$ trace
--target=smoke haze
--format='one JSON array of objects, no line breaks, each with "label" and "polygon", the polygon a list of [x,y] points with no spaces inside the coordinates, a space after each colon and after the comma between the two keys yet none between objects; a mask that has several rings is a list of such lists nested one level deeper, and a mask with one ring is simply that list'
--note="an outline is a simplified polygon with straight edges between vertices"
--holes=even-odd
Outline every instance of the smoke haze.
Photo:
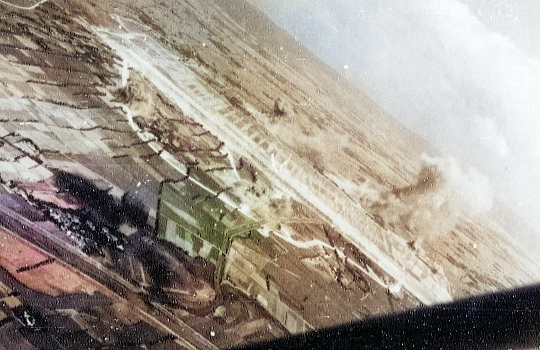
[{"label": "smoke haze", "polygon": [[[495,194],[536,227],[540,225],[539,213],[540,180],[540,140],[537,136],[540,125],[540,28],[537,24],[540,14],[540,1],[510,2],[506,0],[442,0],[437,2],[409,0],[364,1],[296,0],[292,1],[252,0],[254,4],[269,15],[277,24],[285,28],[299,41],[357,85],[409,128],[419,133],[449,157],[430,160],[445,169],[448,183],[461,182],[461,189],[453,188],[461,199],[454,198],[451,202],[464,206],[485,209],[490,201],[483,195],[491,185]],[[457,158],[467,172],[457,172]]]},{"label": "smoke haze", "polygon": [[387,192],[378,193],[366,185],[362,191],[358,191],[362,203],[380,222],[384,226],[400,232],[407,232],[412,240],[420,236],[445,234],[454,228],[461,213],[466,212],[471,215],[483,214],[491,209],[493,198],[488,179],[472,168],[466,172],[462,171],[456,160],[452,157],[442,158],[433,158],[423,155],[423,165],[414,184],[400,188],[396,188]]}]

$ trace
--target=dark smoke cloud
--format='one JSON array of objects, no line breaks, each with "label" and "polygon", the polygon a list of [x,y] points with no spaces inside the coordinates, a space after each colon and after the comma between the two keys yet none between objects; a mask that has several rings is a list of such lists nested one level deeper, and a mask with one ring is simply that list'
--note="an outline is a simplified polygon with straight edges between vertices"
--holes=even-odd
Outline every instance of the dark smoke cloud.
[{"label": "dark smoke cloud", "polygon": [[455,159],[450,157],[444,158],[432,158],[424,156],[422,160],[423,164],[415,182],[411,185],[383,192],[377,191],[367,185],[357,188],[356,192],[365,208],[376,218],[382,226],[405,234],[412,238],[424,235],[437,235],[444,234],[453,229],[460,214],[478,215],[491,209],[492,203],[492,193],[488,180],[474,169],[470,169],[466,172],[462,171]]},{"label": "dark smoke cloud", "polygon": [[335,1],[327,0],[249,0],[272,17],[277,23],[285,28],[298,40],[356,84],[373,99],[407,126],[431,141],[443,154],[451,154],[488,175],[498,197],[534,227],[540,227],[540,203],[539,156],[540,142],[538,137],[540,105],[540,28],[537,24],[540,2],[533,0],[514,1],[502,0],[441,0],[436,2],[417,0],[358,1],[350,0]]}]

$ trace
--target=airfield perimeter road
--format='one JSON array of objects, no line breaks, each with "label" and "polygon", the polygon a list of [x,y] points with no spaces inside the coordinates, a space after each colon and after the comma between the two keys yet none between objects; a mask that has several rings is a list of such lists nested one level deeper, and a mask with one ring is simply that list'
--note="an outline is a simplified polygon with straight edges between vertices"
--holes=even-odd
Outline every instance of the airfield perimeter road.
[{"label": "airfield perimeter road", "polygon": [[[326,221],[338,228],[342,234],[394,279],[425,305],[448,301],[452,299],[444,276],[430,273],[432,267],[421,260],[406,245],[384,230],[366,215],[364,211],[330,181],[297,155],[272,141],[255,122],[249,122],[233,113],[228,112],[230,104],[221,96],[215,92],[185,66],[181,64],[177,56],[159,43],[158,39],[133,29],[127,32],[96,28],[97,35],[123,59],[124,63],[142,73],[168,98],[172,101],[186,114],[228,145],[231,150],[240,154],[252,164],[265,173],[281,191],[305,203],[309,203]],[[119,19],[122,28],[129,28],[130,24]],[[413,273],[417,270],[421,271],[420,276]],[[254,141],[258,137],[259,142]]]},{"label": "airfield perimeter road", "polygon": [[122,277],[108,269],[98,262],[83,253],[73,246],[47,231],[34,222],[29,220],[7,207],[0,205],[0,222],[2,226],[26,240],[56,257],[70,266],[112,289],[121,298],[128,300],[142,320],[157,328],[167,332],[176,337],[177,344],[191,350],[205,349],[212,350],[217,350],[218,348],[184,322],[175,317],[170,317],[170,313],[164,308],[153,306],[151,310],[140,297],[139,290]]},{"label": "airfield perimeter road", "polygon": [[30,10],[35,8],[43,3],[47,1],[48,0],[0,0],[0,4],[1,3],[12,6],[17,8],[22,9]]}]

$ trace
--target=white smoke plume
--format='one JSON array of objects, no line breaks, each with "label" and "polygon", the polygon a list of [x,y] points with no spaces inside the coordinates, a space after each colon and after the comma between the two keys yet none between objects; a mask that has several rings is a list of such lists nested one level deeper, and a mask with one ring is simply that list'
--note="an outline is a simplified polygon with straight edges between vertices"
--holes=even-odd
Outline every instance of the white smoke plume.
[{"label": "white smoke plume", "polygon": [[373,189],[365,188],[361,191],[365,195],[360,198],[362,203],[381,225],[392,230],[406,235],[413,239],[425,235],[438,235],[447,233],[454,228],[460,214],[477,215],[489,211],[492,205],[492,192],[488,179],[473,168],[469,169],[465,172],[460,168],[456,160],[452,157],[440,158],[432,158],[424,155],[422,158],[423,164],[414,184],[400,188],[396,188],[386,192],[379,192],[378,197]]},{"label": "white smoke plume", "polygon": [[[540,179],[540,140],[538,133],[540,122],[540,29],[537,24],[540,11],[540,1],[532,0],[517,1],[499,0],[449,0],[433,1],[411,0],[362,1],[346,0],[248,0],[272,17],[274,21],[290,32],[296,39],[353,82],[386,110],[409,128],[423,136],[440,151],[457,157],[465,164],[471,164],[489,177],[496,195],[531,227],[540,227]],[[517,238],[530,245],[531,236],[517,233]],[[536,235],[535,244],[539,246],[540,235]]]}]

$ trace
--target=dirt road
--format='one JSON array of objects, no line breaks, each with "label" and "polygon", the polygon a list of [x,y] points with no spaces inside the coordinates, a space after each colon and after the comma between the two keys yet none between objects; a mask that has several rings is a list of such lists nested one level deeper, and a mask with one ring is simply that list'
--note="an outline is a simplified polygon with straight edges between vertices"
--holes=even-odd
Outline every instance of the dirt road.
[{"label": "dirt road", "polygon": [[[450,300],[451,296],[443,273],[432,274],[433,267],[423,259],[419,259],[403,240],[398,239],[395,235],[384,230],[369,218],[363,209],[354,202],[333,183],[313,168],[313,166],[284,146],[273,141],[255,121],[249,122],[230,111],[230,103],[212,90],[183,64],[177,56],[162,45],[155,38],[143,33],[137,34],[132,27],[129,34],[122,31],[114,32],[104,29],[97,29],[98,35],[131,67],[140,72],[156,86],[158,90],[174,103],[187,115],[224,142],[233,153],[240,154],[271,179],[275,187],[287,195],[309,205],[320,214],[322,218],[337,229],[395,280],[387,283],[399,283],[424,304],[432,304]],[[132,25],[128,23],[120,27]]]}]

